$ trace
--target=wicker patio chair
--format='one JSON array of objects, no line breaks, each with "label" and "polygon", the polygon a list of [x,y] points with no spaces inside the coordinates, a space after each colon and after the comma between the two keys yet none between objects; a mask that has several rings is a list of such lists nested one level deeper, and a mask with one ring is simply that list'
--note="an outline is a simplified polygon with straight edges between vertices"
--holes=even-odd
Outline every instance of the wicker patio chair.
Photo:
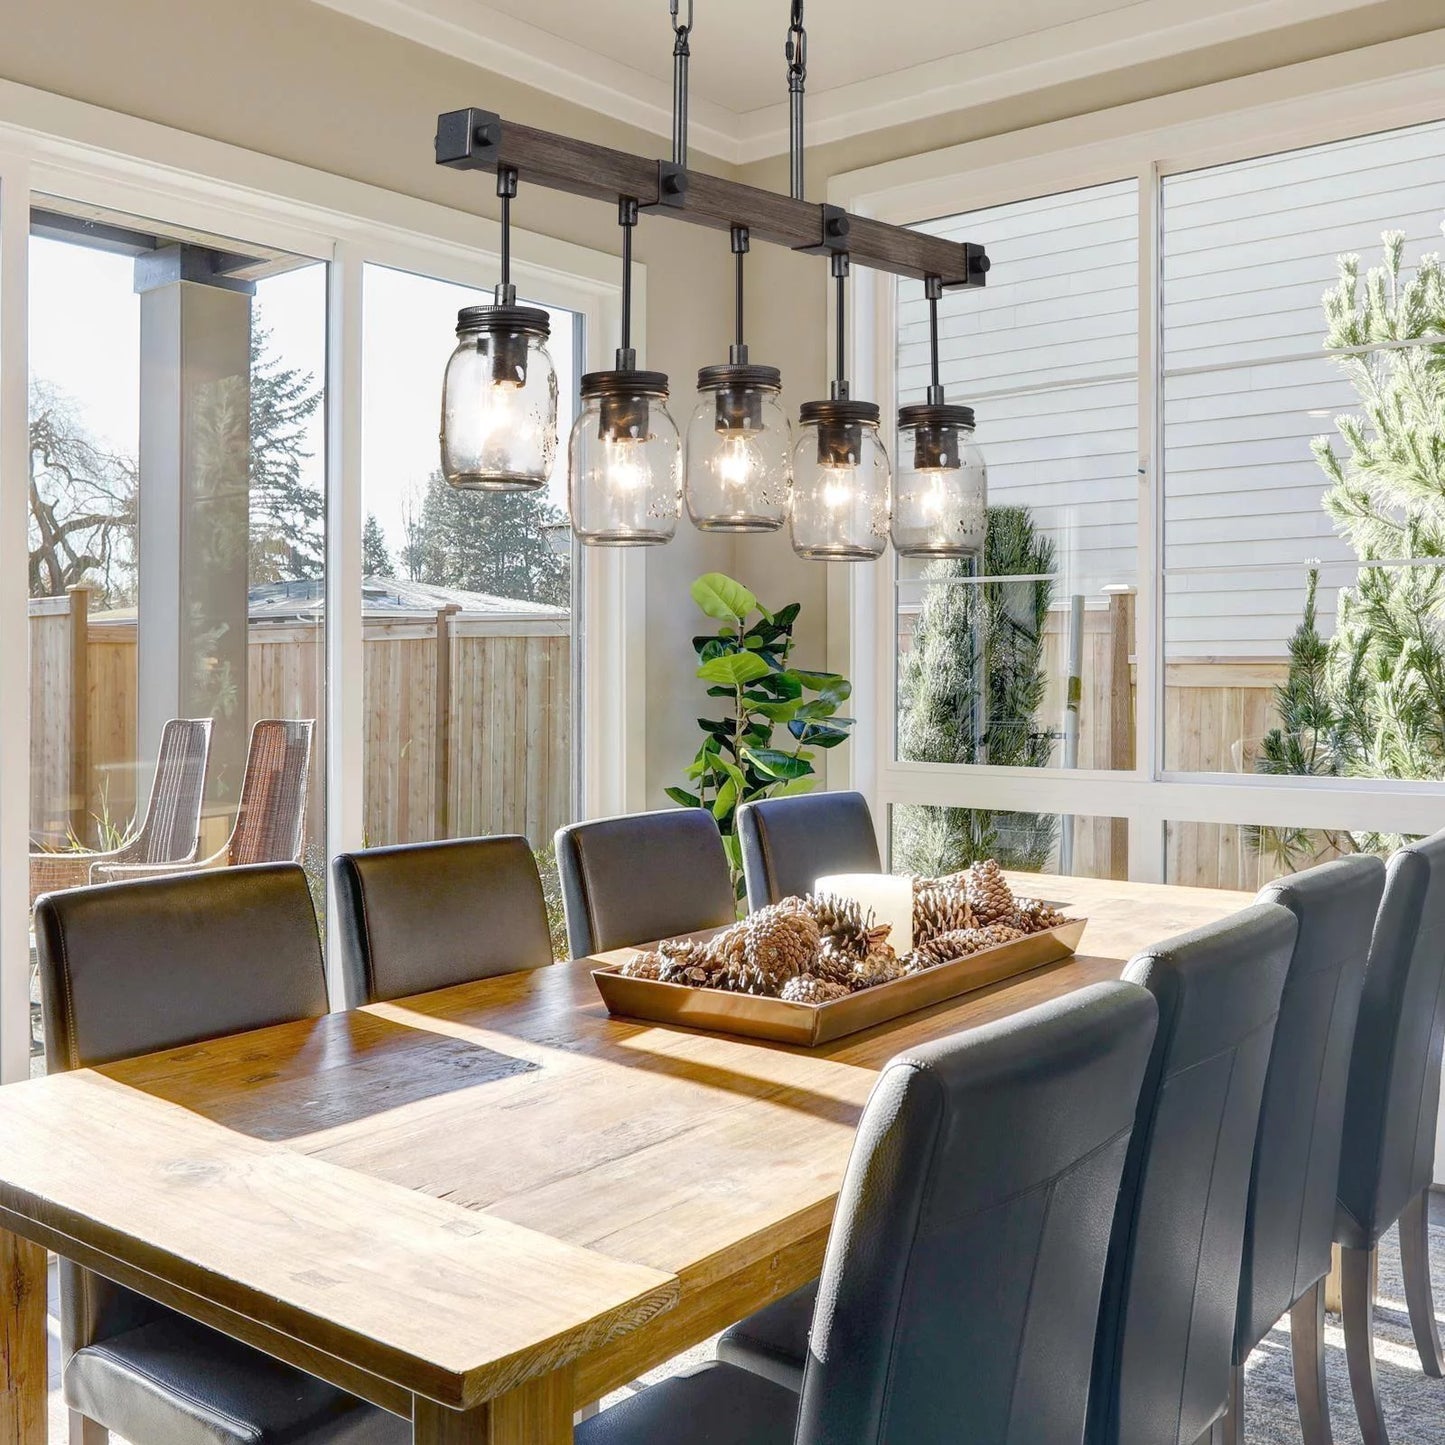
[{"label": "wicker patio chair", "polygon": [[31,907],[41,894],[82,886],[92,881],[92,870],[98,865],[185,865],[195,860],[199,845],[199,824],[212,728],[212,719],[171,719],[164,726],[144,820],[135,837],[116,850],[101,852],[34,852],[30,853],[29,888]]},{"label": "wicker patio chair", "polygon": [[236,819],[226,845],[206,859],[178,865],[107,864],[92,871],[93,883],[114,882],[185,872],[271,862],[298,862],[302,856],[313,720],[263,719],[254,724]]}]

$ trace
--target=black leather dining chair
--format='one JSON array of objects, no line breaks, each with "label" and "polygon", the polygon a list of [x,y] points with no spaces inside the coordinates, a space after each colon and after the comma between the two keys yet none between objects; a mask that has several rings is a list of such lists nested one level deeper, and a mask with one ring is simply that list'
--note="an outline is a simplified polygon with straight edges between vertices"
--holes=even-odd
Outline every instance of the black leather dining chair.
[{"label": "black leather dining chair", "polygon": [[1113,1208],[1155,1026],[1156,1006],[1142,988],[1103,983],[1015,1016],[905,1053],[886,1065],[864,1110],[834,1216],[800,1393],[719,1360],[640,1392],[577,1428],[577,1445],[821,1445],[884,1440],[920,1445],[954,1445],[959,1439],[1077,1445],[1084,1423],[1097,1307]]},{"label": "black leather dining chair", "polygon": [[333,861],[340,934],[350,1002],[371,1003],[550,964],[553,956],[542,884],[531,846],[523,836],[508,835],[382,847],[338,855]]},{"label": "black leather dining chair", "polygon": [[731,924],[736,920],[736,901],[721,836],[710,811],[683,807],[563,826],[556,834],[556,849],[570,951],[574,958]]},{"label": "black leather dining chair", "polygon": [[736,823],[749,908],[754,910],[793,895],[802,896],[812,892],[817,877],[841,873],[877,873],[883,870],[876,832],[866,799],[858,792],[825,792],[746,803],[738,810]]},{"label": "black leather dining chair", "polygon": [[1441,1086],[1442,1037],[1445,1033],[1445,831],[1398,850],[1387,865],[1384,895],[1373,935],[1350,1066],[1333,1238],[1341,1247],[1341,1300],[1349,1377],[1364,1445],[1386,1445],[1388,1436],[1377,1393],[1373,1339],[1375,1256],[1381,1236],[1398,1221],[1407,1309],[1425,1374],[1440,1378],[1442,1362],[1429,1269],[1428,1193],[1432,1182]]},{"label": "black leather dining chair", "polygon": [[[328,1002],[316,921],[303,869],[293,864],[270,864],[80,889],[42,897],[35,914],[49,1072],[91,1067],[206,1039],[323,1014]],[[72,1416],[71,1439],[101,1445],[107,1432],[147,1445],[406,1445],[410,1423],[63,1259],[60,1263],[62,1390]]]},{"label": "black leather dining chair", "polygon": [[1294,914],[1277,903],[1258,903],[1218,923],[1177,936],[1133,958],[1123,976],[1151,990],[1159,1005],[1159,1027],[1120,1190],[1103,1296],[1090,1410],[1090,1445],[1196,1445],[1227,1411],[1247,1201],[1261,1105],[1282,993],[1298,928]]},{"label": "black leather dining chair", "polygon": [[1329,1272],[1348,1073],[1370,941],[1384,886],[1384,866],[1376,856],[1358,855],[1332,861],[1267,886],[1259,898],[1285,907],[1296,917],[1298,929],[1282,997],[1255,1142],[1242,1257],[1230,1403],[1222,1431],[1225,1445],[1244,1445],[1244,1367],[1249,1355],[1286,1313],[1290,1314],[1295,1383],[1304,1445],[1327,1445],[1331,1438],[1325,1384],[1324,1328],[1325,1282]]}]

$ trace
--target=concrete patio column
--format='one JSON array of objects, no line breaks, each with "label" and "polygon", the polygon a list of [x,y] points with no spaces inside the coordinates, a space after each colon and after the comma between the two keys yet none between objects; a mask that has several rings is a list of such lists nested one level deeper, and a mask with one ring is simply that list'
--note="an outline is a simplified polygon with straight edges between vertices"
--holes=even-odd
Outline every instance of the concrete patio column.
[{"label": "concrete patio column", "polygon": [[236,804],[247,745],[247,636],[248,614],[250,355],[252,283],[216,273],[214,253],[199,246],[175,245],[136,257],[134,282],[140,301],[138,684],[138,804],[143,806],[163,724],[171,717],[215,718],[206,793],[207,812]]}]

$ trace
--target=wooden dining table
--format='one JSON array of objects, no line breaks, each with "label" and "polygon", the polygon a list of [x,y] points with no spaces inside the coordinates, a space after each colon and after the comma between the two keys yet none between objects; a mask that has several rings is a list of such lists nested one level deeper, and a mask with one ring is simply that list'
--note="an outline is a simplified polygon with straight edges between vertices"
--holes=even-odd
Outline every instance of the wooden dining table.
[{"label": "wooden dining table", "polygon": [[1049,877],[1019,881],[1090,920],[1075,957],[812,1050],[609,1018],[583,959],[0,1088],[0,1445],[42,1445],[46,1435],[46,1250],[51,1250],[412,1420],[416,1441],[543,1445],[570,1440],[574,1412],[816,1276],[860,1112],[880,1067],[900,1051],[1116,976],[1131,953],[1171,934],[1219,919],[1250,900],[1235,892]]}]

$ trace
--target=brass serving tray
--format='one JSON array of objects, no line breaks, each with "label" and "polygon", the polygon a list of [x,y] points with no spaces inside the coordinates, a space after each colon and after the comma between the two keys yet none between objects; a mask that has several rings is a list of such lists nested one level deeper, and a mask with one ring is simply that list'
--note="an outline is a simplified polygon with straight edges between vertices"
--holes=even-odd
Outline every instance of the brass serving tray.
[{"label": "brass serving tray", "polygon": [[809,1047],[822,1044],[1065,958],[1076,951],[1088,921],[1074,918],[1058,926],[827,1003],[815,1005],[630,977],[620,973],[621,963],[602,965],[591,972],[608,1011],[616,1015]]}]

